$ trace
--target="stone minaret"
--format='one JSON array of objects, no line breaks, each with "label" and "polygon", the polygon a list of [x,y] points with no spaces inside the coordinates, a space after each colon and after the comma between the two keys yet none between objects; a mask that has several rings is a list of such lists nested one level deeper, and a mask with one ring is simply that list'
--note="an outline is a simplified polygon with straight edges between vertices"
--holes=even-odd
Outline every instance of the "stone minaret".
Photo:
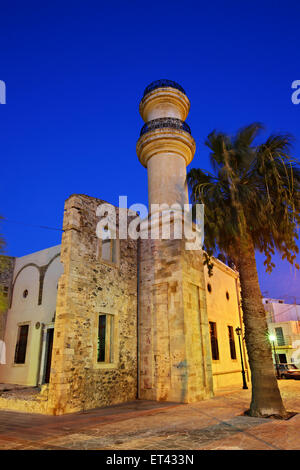
[{"label": "stone minaret", "polygon": [[[201,250],[186,251],[185,239],[167,239],[141,239],[139,257],[139,398],[183,402],[193,402],[212,395],[212,375],[204,274]],[[186,166],[192,161],[195,150],[195,143],[188,126],[184,121],[189,111],[190,103],[182,87],[173,81],[159,80],[151,84],[146,88],[140,104],[140,112],[145,123],[137,144],[137,152],[140,162],[148,169],[149,208],[151,212],[151,204],[178,204],[182,207],[188,200],[186,181]]]},{"label": "stone minaret", "polygon": [[166,203],[170,205],[178,202],[181,206],[188,203],[188,197],[186,183],[186,166],[192,161],[195,151],[195,143],[188,125],[184,122],[190,109],[190,103],[182,87],[174,82],[167,80],[155,81],[145,89],[144,95],[140,103],[140,113],[146,124],[142,127],[140,139],[137,144],[137,152],[140,162],[148,169],[149,210],[151,213],[151,204],[159,204]]}]

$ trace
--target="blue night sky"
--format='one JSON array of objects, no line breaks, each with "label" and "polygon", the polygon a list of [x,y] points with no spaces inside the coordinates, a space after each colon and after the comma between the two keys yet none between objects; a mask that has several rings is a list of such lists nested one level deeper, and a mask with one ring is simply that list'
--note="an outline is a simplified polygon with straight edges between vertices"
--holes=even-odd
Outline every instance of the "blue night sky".
[{"label": "blue night sky", "polygon": [[[7,85],[7,105],[0,105],[1,188],[0,213],[9,220],[23,223],[2,222],[0,228],[6,239],[8,255],[20,256],[60,243],[61,235],[59,231],[34,228],[23,224],[41,225],[60,228],[62,224],[64,200],[72,193],[83,193],[118,204],[118,195],[127,195],[129,203],[147,203],[147,174],[136,158],[135,148],[142,122],[138,112],[138,105],[146,85],[159,78],[167,78],[180,82],[191,100],[191,112],[187,119],[197,144],[197,151],[192,165],[209,169],[208,150],[203,143],[207,134],[215,128],[232,133],[242,126],[258,120],[266,125],[266,133],[288,131],[296,137],[294,152],[299,158],[300,148],[299,135],[300,105],[291,104],[292,82],[300,79],[299,60],[300,30],[300,2],[273,0],[196,2],[172,0],[144,2],[127,0],[110,2],[65,0],[48,2],[12,1],[1,4],[0,59],[0,77]],[[288,264],[276,257],[276,270],[270,276],[264,273],[263,256],[257,255],[261,289],[273,297],[296,296],[300,303],[299,278]]]}]

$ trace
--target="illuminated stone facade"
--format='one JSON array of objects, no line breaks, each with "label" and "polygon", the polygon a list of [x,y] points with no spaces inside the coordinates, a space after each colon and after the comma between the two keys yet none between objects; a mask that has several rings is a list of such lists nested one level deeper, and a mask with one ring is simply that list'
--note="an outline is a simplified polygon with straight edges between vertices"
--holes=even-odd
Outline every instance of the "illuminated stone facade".
[{"label": "illuminated stone facade", "polygon": [[[137,242],[132,240],[118,240],[117,257],[115,264],[101,259],[99,246],[101,242],[96,235],[97,218],[96,213],[97,207],[103,201],[83,195],[73,195],[66,201],[62,244],[61,261],[64,267],[64,272],[59,281],[51,373],[49,388],[49,404],[48,413],[59,414],[134,400],[137,396]],[[113,315],[113,339],[111,360],[106,362],[97,362],[98,321],[101,314]]]},{"label": "illuminated stone facade", "polygon": [[182,402],[190,402],[197,401],[212,395],[212,375],[205,294],[204,275],[202,257],[200,253],[185,250],[183,240],[148,240],[141,243],[140,274],[140,333],[139,337],[140,351],[140,377],[139,396],[146,399]]},{"label": "illuminated stone facade", "polygon": [[[105,244],[97,235],[97,208],[105,201],[84,195],[74,194],[66,201],[60,259],[63,269],[58,284],[52,353],[49,380],[45,382],[45,374],[37,369],[37,384],[42,385],[42,391],[30,405],[25,401],[0,399],[0,407],[53,414],[62,414],[129,401],[139,398],[187,403],[212,397],[214,389],[226,386],[241,386],[241,364],[237,338],[230,337],[230,333],[243,324],[239,293],[238,273],[219,261],[215,261],[213,276],[209,277],[203,265],[202,250],[186,250],[185,239],[146,239],[134,240],[129,237],[120,240],[118,225],[109,249],[104,250]],[[190,105],[184,90],[176,83],[164,80],[156,82],[147,87],[140,105],[140,112],[145,123],[136,147],[140,162],[147,168],[150,216],[144,223],[144,228],[150,224],[155,211],[151,209],[151,204],[177,204],[182,208],[188,201],[186,181],[186,166],[192,161],[196,144],[185,121]],[[128,224],[137,215],[128,212]],[[212,344],[211,330],[216,333]]]}]

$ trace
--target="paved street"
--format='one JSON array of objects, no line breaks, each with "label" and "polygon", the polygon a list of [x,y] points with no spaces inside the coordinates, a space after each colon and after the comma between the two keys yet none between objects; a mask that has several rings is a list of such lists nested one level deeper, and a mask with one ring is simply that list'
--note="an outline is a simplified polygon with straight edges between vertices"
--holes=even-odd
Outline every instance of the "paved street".
[{"label": "paved street", "polygon": [[183,405],[141,401],[70,415],[54,417],[0,410],[0,449],[99,449],[116,450],[135,449],[164,450],[247,449],[265,450],[300,449],[300,382],[291,380],[279,382],[286,408],[299,414],[287,421],[253,418],[241,415],[249,406],[250,392],[246,390],[224,391],[212,399],[195,404]]}]

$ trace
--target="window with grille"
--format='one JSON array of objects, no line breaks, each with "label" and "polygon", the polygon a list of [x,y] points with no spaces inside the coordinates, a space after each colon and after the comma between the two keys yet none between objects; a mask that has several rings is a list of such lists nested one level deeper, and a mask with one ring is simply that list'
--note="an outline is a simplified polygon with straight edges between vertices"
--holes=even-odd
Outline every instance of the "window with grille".
[{"label": "window with grille", "polygon": [[219,360],[219,352],[217,334],[216,323],[214,322],[209,322],[210,330],[211,349],[212,355],[212,359],[215,360]]},{"label": "window with grille", "polygon": [[236,359],[236,352],[234,336],[234,331],[232,326],[228,326],[229,341],[230,351],[231,359]]},{"label": "window with grille", "polygon": [[113,352],[114,320],[114,316],[109,314],[100,314],[98,322],[98,332],[97,355],[97,363],[109,363],[113,362]]},{"label": "window with grille", "polygon": [[15,352],[15,358],[14,362],[17,364],[25,364],[27,345],[28,335],[29,329],[29,325],[23,325],[18,327],[18,334],[16,347]]}]

